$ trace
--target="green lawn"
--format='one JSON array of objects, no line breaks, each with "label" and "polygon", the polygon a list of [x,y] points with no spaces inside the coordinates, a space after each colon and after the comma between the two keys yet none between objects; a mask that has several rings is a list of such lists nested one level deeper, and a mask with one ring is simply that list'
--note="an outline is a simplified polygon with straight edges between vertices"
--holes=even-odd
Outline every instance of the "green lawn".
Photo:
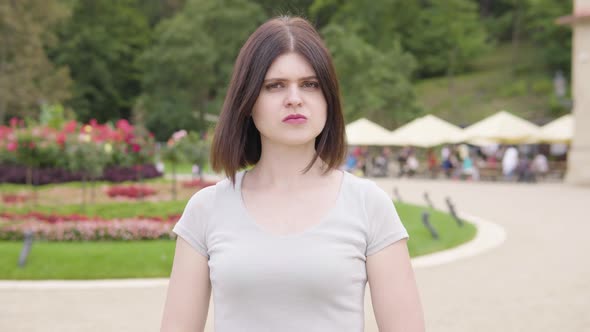
[{"label": "green lawn", "polygon": [[[88,182],[84,184],[83,182],[79,181],[71,181],[73,182],[57,183],[53,184],[41,185],[35,188],[40,192],[57,187],[62,187],[80,189],[85,185],[89,191],[92,185],[99,187],[104,185],[108,186],[123,185],[137,185],[140,183],[136,181],[126,181],[118,183],[115,183],[107,181],[97,181],[93,183]],[[26,185],[20,184],[4,183],[0,183],[0,193],[30,192],[31,187]],[[146,184],[167,183],[168,181],[162,177],[147,179],[142,180],[142,184]]]},{"label": "green lawn", "polygon": [[75,243],[59,242],[40,242],[34,243],[25,268],[19,268],[17,264],[22,244],[15,242],[6,242],[0,241],[0,279],[87,279],[167,277],[170,271],[174,252],[174,241],[160,241],[108,242],[79,242]]},{"label": "green lawn", "polygon": [[[23,243],[0,241],[0,279],[89,279],[169,277],[174,251],[174,240],[159,240],[157,241],[101,242],[35,242],[25,268],[17,268],[17,262]],[[440,240],[433,240],[421,222],[421,214],[424,208],[407,204],[396,203],[397,209],[411,237],[408,246],[412,257],[418,256],[456,246],[473,238],[476,232],[475,226],[468,224],[460,228],[448,214],[437,211],[431,211],[431,222],[440,234]],[[185,201],[148,203],[113,203],[90,207],[98,215],[106,217],[117,215],[121,217],[141,214],[154,216],[182,212]],[[70,211],[74,206],[55,207],[57,211]]]},{"label": "green lawn", "polygon": [[[88,204],[85,208],[78,204],[73,204],[50,206],[38,206],[33,210],[46,214],[57,214],[61,215],[78,214],[83,214],[89,216],[94,216],[106,219],[123,218],[131,218],[137,216],[153,217],[174,215],[182,213],[183,209],[187,202],[184,200],[179,200],[175,201],[170,201],[152,202],[148,201],[138,202],[120,202],[106,203]],[[28,211],[28,207],[13,208],[15,207],[5,207],[3,211],[22,214]]]},{"label": "green lawn", "polygon": [[553,92],[553,85],[552,76],[545,73],[543,69],[535,67],[535,61],[538,51],[534,46],[521,45],[517,58],[513,58],[513,53],[510,45],[503,45],[485,54],[474,62],[473,71],[459,75],[451,82],[445,77],[441,77],[422,80],[416,83],[415,87],[418,100],[427,113],[435,115],[460,126],[469,125],[501,110],[506,110],[531,121],[544,122],[557,117],[568,110],[551,110],[550,104],[550,97]]}]

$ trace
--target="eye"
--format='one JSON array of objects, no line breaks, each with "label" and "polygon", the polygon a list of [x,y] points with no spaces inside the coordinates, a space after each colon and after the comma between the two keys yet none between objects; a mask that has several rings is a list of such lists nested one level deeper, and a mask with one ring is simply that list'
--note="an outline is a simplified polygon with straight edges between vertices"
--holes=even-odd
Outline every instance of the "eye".
[{"label": "eye", "polygon": [[281,88],[285,85],[281,82],[274,82],[266,85],[265,88],[268,90]]},{"label": "eye", "polygon": [[319,88],[319,83],[315,81],[305,81],[302,86],[305,88],[308,88],[315,89]]}]

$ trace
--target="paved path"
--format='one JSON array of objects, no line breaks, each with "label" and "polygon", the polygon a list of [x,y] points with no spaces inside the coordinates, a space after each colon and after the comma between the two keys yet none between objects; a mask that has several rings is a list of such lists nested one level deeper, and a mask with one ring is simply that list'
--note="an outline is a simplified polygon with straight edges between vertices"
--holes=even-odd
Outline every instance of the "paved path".
[{"label": "paved path", "polygon": [[[426,188],[435,205],[442,209],[445,195],[450,195],[460,211],[497,223],[505,229],[507,238],[501,246],[479,255],[433,267],[417,267],[416,274],[426,314],[428,331],[437,332],[486,331],[590,331],[590,264],[586,256],[590,251],[590,220],[588,208],[590,204],[590,188],[571,187],[559,184],[545,184],[529,185],[410,180],[376,180],[389,193],[395,184],[405,201],[423,204],[422,194]],[[124,288],[70,289],[0,289],[0,331],[158,331],[165,294],[165,283]],[[367,298],[367,332],[377,331]]]}]

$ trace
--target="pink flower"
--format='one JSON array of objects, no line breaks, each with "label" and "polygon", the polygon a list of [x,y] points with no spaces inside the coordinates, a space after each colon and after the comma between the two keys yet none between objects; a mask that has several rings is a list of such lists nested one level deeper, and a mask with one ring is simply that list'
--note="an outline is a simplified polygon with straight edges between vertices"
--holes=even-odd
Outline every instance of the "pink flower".
[{"label": "pink flower", "polygon": [[56,143],[63,146],[65,142],[66,138],[66,134],[64,132],[60,132],[59,134],[58,132],[56,139]]},{"label": "pink flower", "polygon": [[127,133],[131,132],[133,129],[133,128],[126,119],[121,119],[117,121],[116,126],[119,129]]},{"label": "pink flower", "polygon": [[16,142],[9,142],[7,146],[8,151],[15,151],[18,147],[18,143]]},{"label": "pink flower", "polygon": [[75,132],[77,125],[76,121],[74,120],[70,120],[64,127],[64,132],[67,133],[71,133]]},{"label": "pink flower", "polygon": [[17,127],[19,123],[19,119],[15,117],[12,117],[9,121],[10,128],[11,127]]},{"label": "pink flower", "polygon": [[141,149],[140,145],[135,143],[134,143],[133,142],[132,147],[133,152],[138,153]]}]

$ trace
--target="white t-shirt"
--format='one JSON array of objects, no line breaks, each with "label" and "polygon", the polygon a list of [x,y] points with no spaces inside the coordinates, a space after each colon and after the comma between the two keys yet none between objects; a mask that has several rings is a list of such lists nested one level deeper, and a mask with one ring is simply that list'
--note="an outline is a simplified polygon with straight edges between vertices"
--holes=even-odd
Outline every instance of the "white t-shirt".
[{"label": "white t-shirt", "polygon": [[388,195],[373,182],[345,172],[342,181],[336,204],[320,222],[300,233],[284,235],[271,234],[258,226],[245,209],[241,194],[241,184],[244,175],[243,171],[236,173],[236,187],[227,178],[213,186],[202,189],[190,199],[173,231],[184,239],[197,251],[208,258],[214,305],[215,331],[220,332],[248,331],[317,332],[359,332],[364,330],[364,296],[367,279],[366,270],[366,258],[391,244],[408,236]]}]

